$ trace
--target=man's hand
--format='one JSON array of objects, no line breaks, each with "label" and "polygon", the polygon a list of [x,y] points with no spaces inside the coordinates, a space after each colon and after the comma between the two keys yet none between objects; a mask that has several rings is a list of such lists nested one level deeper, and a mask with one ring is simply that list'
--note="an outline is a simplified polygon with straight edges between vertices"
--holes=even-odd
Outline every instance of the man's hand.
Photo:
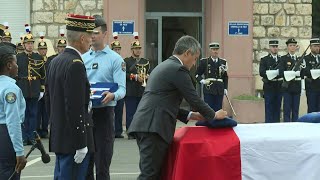
[{"label": "man's hand", "polygon": [[108,91],[106,91],[101,94],[103,97],[105,94],[105,97],[102,101],[101,100],[102,104],[106,104],[113,100],[114,100],[115,95],[113,95],[115,94]]},{"label": "man's hand", "polygon": [[226,95],[227,97],[228,93],[227,89],[224,89],[224,95]]},{"label": "man's hand", "polygon": [[20,171],[23,170],[25,168],[27,161],[25,157],[26,156],[17,156],[16,159],[16,164],[15,171],[18,173],[22,172]]},{"label": "man's hand", "polygon": [[206,79],[202,79],[200,82],[200,83],[205,85],[210,84],[210,80]]},{"label": "man's hand", "polygon": [[88,151],[88,148],[86,147],[78,150],[76,150],[76,153],[74,157],[75,162],[78,164],[82,163],[82,162],[86,155]]},{"label": "man's hand", "polygon": [[144,80],[142,76],[140,75],[138,75],[138,79],[137,80],[142,83]]},{"label": "man's hand", "polygon": [[38,101],[43,98],[44,94],[44,92],[40,92],[39,96]]},{"label": "man's hand", "polygon": [[191,116],[188,118],[191,120],[205,120],[205,118],[198,112],[191,112]]},{"label": "man's hand", "polygon": [[214,119],[219,120],[221,120],[227,117],[227,112],[221,109],[220,110],[216,112]]}]

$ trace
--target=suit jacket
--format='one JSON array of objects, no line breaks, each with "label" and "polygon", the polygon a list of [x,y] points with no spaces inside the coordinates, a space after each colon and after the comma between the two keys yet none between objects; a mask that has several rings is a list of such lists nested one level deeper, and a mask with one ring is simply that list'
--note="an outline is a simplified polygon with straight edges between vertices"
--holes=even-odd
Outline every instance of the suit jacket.
[{"label": "suit jacket", "polygon": [[203,92],[207,94],[220,95],[224,95],[224,89],[228,89],[228,76],[227,71],[223,72],[220,72],[219,69],[220,66],[223,65],[227,66],[227,63],[225,59],[218,58],[218,62],[214,62],[211,57],[200,59],[200,63],[197,69],[196,74],[196,78],[199,83],[203,78],[202,77],[203,74],[205,79],[210,78],[220,79],[223,81],[214,81],[212,85],[210,86],[204,85]]},{"label": "suit jacket", "polygon": [[[287,81],[285,80],[284,75],[284,71],[288,71],[293,69],[292,68],[295,64],[298,59],[299,59],[297,56],[296,60],[295,60],[291,58],[289,53],[286,55],[281,56],[280,63],[280,71],[279,69],[280,74],[284,79],[283,81]],[[285,92],[294,93],[301,93],[301,80],[296,80],[294,79],[287,83],[289,83],[289,84],[287,88],[283,88],[281,89]],[[304,73],[303,69],[301,72],[301,76],[297,76],[296,78],[300,78],[303,77],[303,71]]]},{"label": "suit jacket", "polygon": [[50,62],[46,82],[46,88],[47,90],[45,94],[48,113],[49,113],[50,128],[49,149],[51,152],[68,154],[73,153],[77,150],[86,147],[92,152],[94,147],[93,142],[92,126],[93,125],[88,106],[90,99],[89,100],[90,90],[90,85],[86,75],[86,71],[80,56],[75,50],[67,48],[62,54],[55,58],[55,60]]},{"label": "suit jacket", "polygon": [[40,93],[40,92],[44,92],[44,84],[46,75],[45,71],[45,63],[42,56],[37,53],[33,53],[29,56],[24,52],[16,55],[17,58],[18,70],[17,84],[22,91],[25,98],[38,98]]},{"label": "suit jacket", "polygon": [[[137,81],[134,79],[130,79],[130,74],[138,74],[138,72],[135,65],[138,64],[146,64],[150,61],[149,60],[142,58],[138,61],[140,62],[136,62],[136,59],[131,56],[124,59],[124,60],[126,64],[126,96],[128,96],[141,97],[143,93],[145,88],[143,87],[141,82]],[[148,75],[150,72],[150,63],[147,70]]]},{"label": "suit jacket", "polygon": [[136,111],[129,129],[129,133],[140,132],[151,132],[159,134],[167,143],[171,142],[175,131],[176,121],[176,117],[183,121],[187,122],[186,118],[189,111],[179,109],[181,103],[183,98],[190,104],[193,110],[199,112],[207,119],[213,119],[216,113],[198,96],[193,84],[187,68],[181,64],[179,60],[172,55],[169,59],[161,63],[152,71],[144,93]]},{"label": "suit jacket", "polygon": [[[320,92],[320,78],[314,79],[312,77],[310,71],[312,69],[320,69],[316,66],[320,66],[320,62],[319,63],[317,62],[315,57],[310,53],[304,58],[306,62],[306,66],[305,73],[306,77],[307,77],[305,81],[306,91],[319,92]],[[319,60],[320,61],[320,57]]]},{"label": "suit jacket", "polygon": [[281,56],[277,55],[277,61],[274,59],[273,58],[271,54],[268,54],[268,55],[262,58],[261,59],[259,69],[259,73],[260,75],[263,79],[263,88],[264,92],[281,92],[281,87],[282,81],[278,81],[276,80],[282,77],[279,75],[273,79],[276,81],[268,80],[266,73],[267,70],[274,70],[279,69]]}]

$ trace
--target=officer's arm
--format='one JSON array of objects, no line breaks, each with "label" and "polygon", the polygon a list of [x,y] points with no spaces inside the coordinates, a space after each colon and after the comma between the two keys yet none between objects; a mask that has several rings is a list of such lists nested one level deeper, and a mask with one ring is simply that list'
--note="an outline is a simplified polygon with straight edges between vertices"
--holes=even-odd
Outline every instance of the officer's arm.
[{"label": "officer's arm", "polygon": [[[11,89],[5,90],[4,105],[4,109],[6,116],[6,123],[8,130],[10,138],[17,156],[23,156],[24,154],[24,150],[22,140],[21,122],[23,122],[24,118],[24,114],[20,114],[21,110],[21,104],[22,102],[20,101],[22,94],[23,93],[16,89]],[[5,147],[0,147],[3,148]]]},{"label": "officer's arm", "polygon": [[115,83],[118,83],[118,90],[113,94],[115,95],[114,100],[117,101],[123,98],[125,98],[124,97],[126,93],[126,66],[124,61],[123,61],[121,57],[120,59],[116,61],[113,73],[113,78]]},{"label": "officer's arm", "polygon": [[176,118],[177,119],[186,124],[188,123],[188,117],[190,112],[191,114],[191,112],[184,109],[179,109],[178,114]]},{"label": "officer's arm", "polygon": [[[224,89],[228,89],[228,75],[227,71],[225,71],[222,76],[222,77],[224,84]],[[228,66],[227,61],[226,63],[227,68]]]},{"label": "officer's arm", "polygon": [[66,79],[64,86],[65,90],[65,96],[66,110],[67,120],[73,129],[73,134],[74,138],[77,142],[74,143],[77,145],[76,149],[81,149],[87,146],[86,132],[85,123],[85,114],[87,110],[85,103],[85,99],[87,91],[86,90],[86,86],[87,78],[84,65],[81,60],[75,60],[70,66],[67,72]]},{"label": "officer's arm", "polygon": [[307,56],[305,59],[306,64],[306,68],[303,69],[303,74],[309,78],[312,78],[310,70],[312,69],[311,62],[310,64],[310,60]]},{"label": "officer's arm", "polygon": [[190,78],[189,72],[185,67],[182,67],[174,74],[174,78],[172,78],[172,82],[178,90],[186,100],[191,106],[193,110],[198,112],[202,115],[203,115],[205,119],[210,120],[210,119],[214,119],[215,115],[215,113],[213,109],[212,109],[198,96],[196,91],[192,83],[191,76]]},{"label": "officer's arm", "polygon": [[126,80],[129,81],[133,81],[131,80],[135,81],[135,78],[132,77],[132,73],[130,69],[131,64],[129,62],[130,59],[129,58],[125,58],[124,60],[126,64]]},{"label": "officer's arm", "polygon": [[287,63],[286,65],[286,60],[285,56],[282,56],[279,61],[280,65],[279,63],[279,76],[283,78],[284,78],[284,72],[286,69]]},{"label": "officer's arm", "polygon": [[44,58],[46,58],[45,56],[43,59],[42,57],[43,63],[43,65],[40,69],[40,73],[41,77],[40,75],[41,90],[39,91],[44,92],[45,90],[45,86],[46,72],[45,63]]},{"label": "officer's arm", "polygon": [[267,79],[266,71],[267,69],[267,63],[265,58],[261,58],[259,69],[259,73],[261,77]]},{"label": "officer's arm", "polygon": [[202,76],[205,72],[206,68],[206,61],[207,61],[206,59],[202,59],[202,61],[201,59],[198,67],[196,71],[196,78],[199,83],[203,78],[202,77]]}]

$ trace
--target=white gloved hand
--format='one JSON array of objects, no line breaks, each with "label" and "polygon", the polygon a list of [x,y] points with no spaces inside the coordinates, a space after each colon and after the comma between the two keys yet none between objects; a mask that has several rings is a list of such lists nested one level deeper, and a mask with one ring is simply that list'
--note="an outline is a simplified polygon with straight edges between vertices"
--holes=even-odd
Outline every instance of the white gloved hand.
[{"label": "white gloved hand", "polygon": [[88,148],[86,147],[78,150],[76,150],[76,153],[74,157],[75,162],[78,164],[82,163],[82,162],[86,155],[88,151]]},{"label": "white gloved hand", "polygon": [[228,95],[228,93],[227,89],[224,89],[224,95]]},{"label": "white gloved hand", "polygon": [[44,94],[44,92],[40,92],[39,96],[38,101],[43,98]]},{"label": "white gloved hand", "polygon": [[300,71],[295,71],[295,75],[298,76],[300,76]]},{"label": "white gloved hand", "polygon": [[199,82],[202,84],[206,85],[210,83],[210,81],[206,79],[203,79]]}]

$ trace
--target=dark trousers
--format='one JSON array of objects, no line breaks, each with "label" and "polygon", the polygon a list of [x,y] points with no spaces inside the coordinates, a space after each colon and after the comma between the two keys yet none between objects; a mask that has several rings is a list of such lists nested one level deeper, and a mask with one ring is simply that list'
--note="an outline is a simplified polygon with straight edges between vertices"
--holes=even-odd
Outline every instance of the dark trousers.
[{"label": "dark trousers", "polygon": [[122,123],[123,111],[124,103],[124,99],[120,99],[122,100],[117,101],[117,104],[114,109],[115,116],[115,120],[114,125],[115,123],[115,135],[118,136],[122,134],[123,130]]},{"label": "dark trousers", "polygon": [[[8,127],[4,124],[1,124],[0,127],[0,140],[1,144],[0,151],[0,180],[8,180],[15,170],[16,161],[16,157],[12,142],[11,141],[7,128]],[[16,173],[13,177],[12,180],[19,180],[21,175]]]},{"label": "dark trousers", "polygon": [[93,156],[91,156],[88,169],[87,180],[93,180],[94,176],[93,169],[95,163],[96,169],[96,180],[110,180],[110,174],[109,170],[113,154],[114,136],[114,107],[104,107],[102,108],[94,108],[92,117],[94,126],[93,131],[95,146],[96,151]]},{"label": "dark trousers", "polygon": [[38,109],[37,126],[37,131],[41,137],[46,136],[48,133],[48,115],[45,106],[45,99],[43,98],[38,101]]},{"label": "dark trousers", "polygon": [[161,174],[161,169],[163,165],[164,160],[166,157],[168,149],[169,144],[162,139],[158,134],[154,133],[135,133],[137,144],[139,148],[140,159],[139,166],[141,172],[137,179],[138,180],[160,180]]},{"label": "dark trousers", "polygon": [[298,120],[299,113],[300,97],[300,93],[291,93],[285,92],[284,95],[284,122],[296,122],[297,118]]},{"label": "dark trousers", "polygon": [[134,115],[137,109],[139,103],[141,99],[141,97],[127,96],[125,97],[126,111],[126,130],[128,130],[130,126]]},{"label": "dark trousers", "polygon": [[74,155],[76,154],[62,154],[56,153],[56,160],[54,172],[54,180],[85,180],[87,170],[88,166],[88,163],[90,155],[88,153],[86,156],[82,162],[83,163],[78,164],[74,162]]},{"label": "dark trousers", "polygon": [[315,112],[319,112],[320,110],[320,92],[316,92],[308,90],[306,91],[307,101],[308,109],[308,113]]},{"label": "dark trousers", "polygon": [[204,96],[204,100],[214,111],[218,111],[218,110],[222,109],[223,95],[214,95],[205,93]]},{"label": "dark trousers", "polygon": [[26,102],[25,119],[23,125],[23,140],[33,140],[34,138],[34,133],[33,133],[36,129],[37,120],[38,102],[38,98],[25,98]]},{"label": "dark trousers", "polygon": [[265,108],[265,122],[267,123],[271,123],[280,122],[281,100],[282,102],[282,93],[278,92],[264,92]]}]

